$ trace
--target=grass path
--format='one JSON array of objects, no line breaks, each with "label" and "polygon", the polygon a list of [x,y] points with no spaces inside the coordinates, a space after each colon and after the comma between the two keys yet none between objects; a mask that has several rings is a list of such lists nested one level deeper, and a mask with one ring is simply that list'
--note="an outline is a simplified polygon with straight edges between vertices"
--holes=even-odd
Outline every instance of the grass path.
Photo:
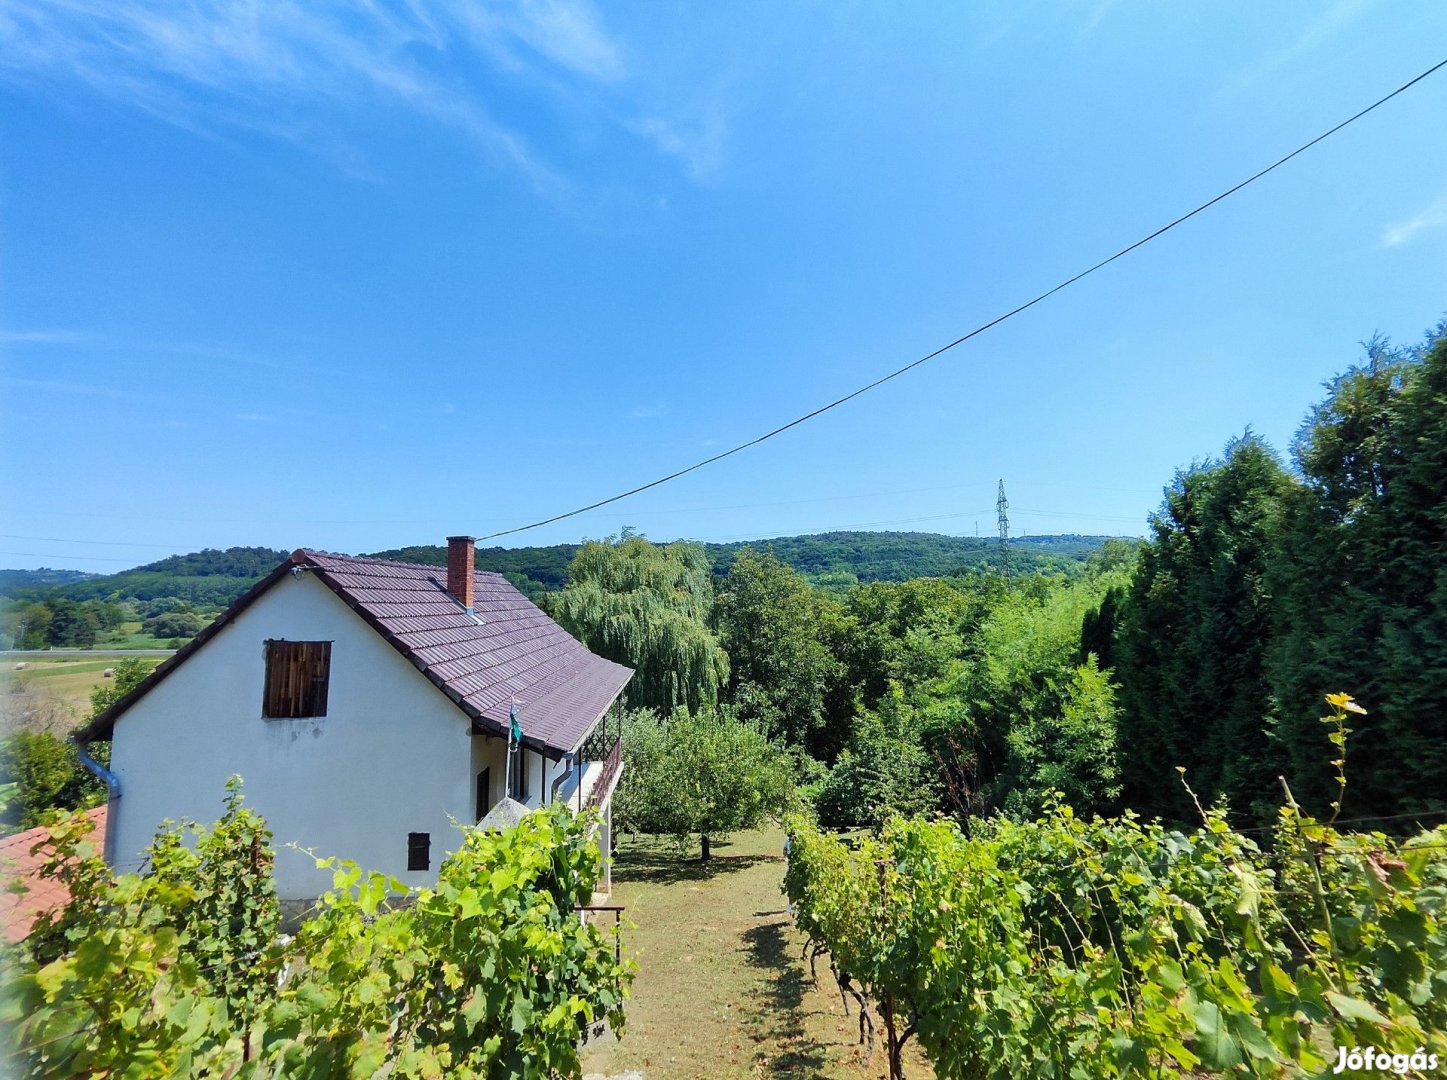
[{"label": "grass path", "polygon": [[[886,1075],[883,1051],[877,1048],[870,1061],[855,1041],[858,1030],[853,1008],[846,1018],[828,971],[821,965],[817,991],[800,956],[803,942],[788,915],[780,886],[784,869],[781,831],[767,830],[735,836],[729,844],[716,844],[711,867],[699,864],[696,851],[680,857],[670,845],[646,840],[622,842],[615,865],[613,902],[627,905],[624,950],[638,965],[625,1033],[618,1043],[599,1046],[585,1055],[584,1072],[613,1074],[636,1069],[646,1078],[819,1077],[849,1080]],[[929,1076],[928,1066],[915,1059],[907,1070],[911,1079]]]}]

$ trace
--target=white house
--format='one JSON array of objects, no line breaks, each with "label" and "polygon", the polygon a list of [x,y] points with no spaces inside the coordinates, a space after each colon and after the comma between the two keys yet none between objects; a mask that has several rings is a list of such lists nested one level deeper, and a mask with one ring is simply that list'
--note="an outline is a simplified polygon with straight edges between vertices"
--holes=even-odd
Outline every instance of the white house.
[{"label": "white house", "polygon": [[[622,767],[616,701],[633,672],[589,652],[497,573],[475,572],[473,539],[452,537],[447,569],[299,549],[192,641],[80,733],[79,741],[112,740],[107,857],[118,870],[134,870],[160,822],[187,818],[209,823],[220,815],[227,777],[241,775],[247,803],[267,818],[277,847],[276,884],[283,901],[309,901],[330,887],[330,877],[288,844],[348,859],[412,885],[434,882],[439,864],[461,839],[457,823],[474,824],[507,795],[531,808],[557,801],[602,809],[601,850],[611,843],[611,799]],[[514,707],[524,736],[509,770],[509,717]]]}]

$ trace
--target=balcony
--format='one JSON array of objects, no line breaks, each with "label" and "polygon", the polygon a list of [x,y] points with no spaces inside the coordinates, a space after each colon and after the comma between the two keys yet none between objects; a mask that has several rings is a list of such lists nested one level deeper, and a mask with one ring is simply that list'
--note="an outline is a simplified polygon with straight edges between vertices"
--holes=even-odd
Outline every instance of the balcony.
[{"label": "balcony", "polygon": [[578,751],[579,772],[565,782],[555,795],[556,801],[565,801],[576,810],[601,806],[611,795],[621,768],[621,713],[615,711],[605,715]]}]

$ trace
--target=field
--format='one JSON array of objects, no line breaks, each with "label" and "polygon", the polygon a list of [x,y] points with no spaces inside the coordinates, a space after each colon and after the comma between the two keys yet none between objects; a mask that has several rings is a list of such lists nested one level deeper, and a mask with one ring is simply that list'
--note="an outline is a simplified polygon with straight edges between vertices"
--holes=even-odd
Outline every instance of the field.
[{"label": "field", "polygon": [[[643,839],[622,841],[615,866],[613,903],[626,905],[624,950],[639,965],[622,1040],[601,1045],[585,1055],[584,1073],[611,1075],[638,1070],[649,1078],[802,1077],[858,1080],[887,1074],[882,1048],[869,1057],[856,1043],[858,1029],[853,1007],[846,1018],[824,960],[819,964],[817,990],[801,957],[802,937],[793,927],[780,886],[784,869],[782,831],[769,829],[734,836],[730,842],[715,845],[711,868],[703,869],[695,850],[681,857],[669,844]],[[910,1077],[929,1077],[928,1064],[907,1054]]]},{"label": "field", "polygon": [[[125,623],[105,635],[104,640],[96,645],[92,651],[144,649],[171,649],[175,647],[171,640],[157,638],[150,634],[141,632],[141,623],[137,621]],[[211,616],[205,616],[208,622]]]},{"label": "field", "polygon": [[[43,715],[48,721],[45,726],[67,727],[76,725],[89,714],[91,691],[106,681],[104,673],[122,659],[121,655],[96,651],[54,652],[42,655],[5,656],[0,674],[0,710],[3,714],[5,731],[17,726],[23,715]],[[140,658],[151,668],[167,657],[160,655]]]}]

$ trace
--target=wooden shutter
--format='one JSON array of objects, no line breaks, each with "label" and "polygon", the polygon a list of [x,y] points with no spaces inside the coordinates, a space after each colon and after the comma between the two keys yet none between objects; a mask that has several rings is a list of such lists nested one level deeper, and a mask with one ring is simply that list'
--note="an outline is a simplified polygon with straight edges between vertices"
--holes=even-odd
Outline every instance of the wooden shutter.
[{"label": "wooden shutter", "polygon": [[266,682],[264,696],[263,715],[270,718],[296,718],[326,715],[327,707],[331,642],[316,642],[272,640],[266,642]]},{"label": "wooden shutter", "polygon": [[303,642],[304,648],[303,669],[307,680],[306,687],[306,712],[302,715],[313,716],[324,716],[327,712],[331,642]]}]

